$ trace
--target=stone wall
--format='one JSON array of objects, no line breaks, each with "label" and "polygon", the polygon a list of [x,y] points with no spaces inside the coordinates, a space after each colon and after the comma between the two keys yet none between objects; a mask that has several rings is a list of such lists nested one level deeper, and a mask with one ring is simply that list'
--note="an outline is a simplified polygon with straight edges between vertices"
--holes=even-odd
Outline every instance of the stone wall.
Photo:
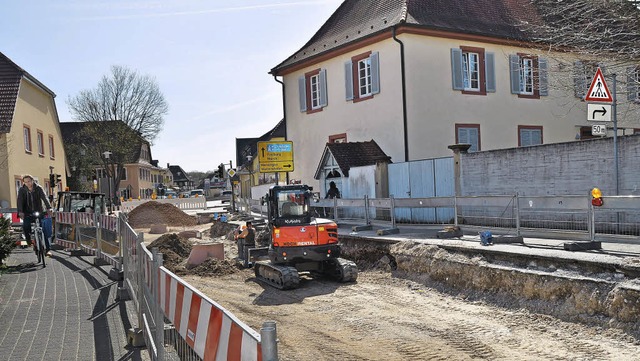
[{"label": "stone wall", "polygon": [[[607,138],[506,149],[464,154],[461,155],[461,195],[505,195],[518,193],[529,196],[552,195],[588,195],[593,186],[600,188],[605,196],[615,195],[615,179],[614,144],[612,136]],[[618,136],[619,178],[619,195],[640,195],[640,135]]]}]

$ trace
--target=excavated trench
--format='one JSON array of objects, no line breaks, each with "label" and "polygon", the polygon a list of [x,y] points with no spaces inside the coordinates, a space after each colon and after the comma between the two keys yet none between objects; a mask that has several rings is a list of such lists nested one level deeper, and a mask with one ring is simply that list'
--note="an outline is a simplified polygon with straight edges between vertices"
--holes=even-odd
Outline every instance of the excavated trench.
[{"label": "excavated trench", "polygon": [[576,322],[603,327],[612,327],[621,329],[640,340],[640,285],[638,264],[617,265],[525,255],[485,252],[474,249],[438,246],[414,241],[383,241],[351,236],[340,236],[343,257],[355,261],[360,269],[382,269],[391,272],[394,277],[412,280],[446,293],[463,297],[469,300],[482,300],[504,308],[523,309],[552,316],[565,321]]}]

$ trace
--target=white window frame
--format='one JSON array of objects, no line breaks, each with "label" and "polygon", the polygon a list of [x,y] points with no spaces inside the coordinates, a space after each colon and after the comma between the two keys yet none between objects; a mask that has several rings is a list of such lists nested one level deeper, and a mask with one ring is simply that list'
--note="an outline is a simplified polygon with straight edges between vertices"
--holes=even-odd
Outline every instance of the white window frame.
[{"label": "white window frame", "polygon": [[37,131],[37,143],[38,155],[40,156],[44,156],[44,135],[41,131]]},{"label": "white window frame", "polygon": [[525,95],[534,95],[534,61],[532,58],[524,57],[520,57],[520,94]]},{"label": "white window frame", "polygon": [[464,91],[480,91],[480,54],[473,52],[462,52],[463,66],[463,75]]},{"label": "white window frame", "polygon": [[371,57],[366,58],[358,61],[358,77],[358,93],[360,98],[366,97],[372,95],[372,90],[371,67]]},{"label": "white window frame", "polygon": [[29,153],[33,152],[32,151],[31,136],[30,127],[26,126],[23,126],[23,138],[25,146],[25,151]]},{"label": "white window frame", "polygon": [[320,75],[319,73],[309,77],[310,86],[310,90],[311,108],[313,110],[322,108],[320,97]]}]

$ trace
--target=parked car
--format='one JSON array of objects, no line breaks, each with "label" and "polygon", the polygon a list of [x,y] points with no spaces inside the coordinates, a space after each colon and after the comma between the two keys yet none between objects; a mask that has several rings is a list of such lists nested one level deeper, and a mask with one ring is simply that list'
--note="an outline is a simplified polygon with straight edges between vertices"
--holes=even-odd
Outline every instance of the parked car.
[{"label": "parked car", "polygon": [[229,190],[223,190],[221,196],[221,202],[223,203],[229,203],[233,196],[233,191]]},{"label": "parked car", "polygon": [[205,196],[204,191],[203,189],[195,189],[190,191],[190,197],[203,197]]},{"label": "parked car", "polygon": [[166,191],[164,197],[167,198],[173,199],[178,198],[178,194],[174,191]]}]

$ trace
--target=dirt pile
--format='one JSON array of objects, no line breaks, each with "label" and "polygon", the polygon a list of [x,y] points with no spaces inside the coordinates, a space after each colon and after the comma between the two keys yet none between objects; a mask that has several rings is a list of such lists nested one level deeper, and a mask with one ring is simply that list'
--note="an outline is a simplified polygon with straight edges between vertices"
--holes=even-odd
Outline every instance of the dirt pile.
[{"label": "dirt pile", "polygon": [[193,247],[192,243],[187,239],[174,234],[165,234],[147,246],[150,250],[156,246],[163,255],[163,265],[172,272],[180,276],[189,275],[195,275],[205,277],[228,275],[237,272],[238,269],[233,261],[210,258],[206,259],[203,263],[191,268],[186,268],[186,261]]},{"label": "dirt pile", "polygon": [[154,224],[166,224],[169,226],[195,226],[197,222],[196,218],[188,215],[173,205],[166,203],[161,203],[154,201],[149,201],[133,209],[128,216],[128,221],[130,225],[135,228],[140,228],[149,227]]}]

